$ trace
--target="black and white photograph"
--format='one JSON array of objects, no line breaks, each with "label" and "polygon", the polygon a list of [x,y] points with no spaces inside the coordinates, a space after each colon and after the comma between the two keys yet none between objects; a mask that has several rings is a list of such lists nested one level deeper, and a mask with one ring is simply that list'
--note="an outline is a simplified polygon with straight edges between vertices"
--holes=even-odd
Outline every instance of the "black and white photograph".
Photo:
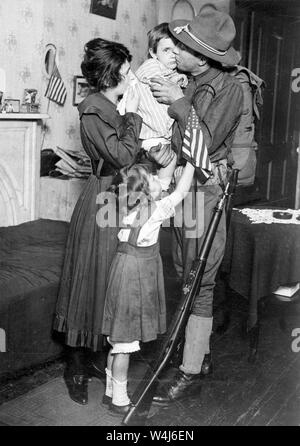
[{"label": "black and white photograph", "polygon": [[0,426],[100,426],[100,441],[123,441],[134,444],[146,442],[203,441],[203,427],[300,426],[300,0],[282,0],[1,0],[0,15],[4,25],[0,30]]},{"label": "black and white photograph", "polygon": [[11,99],[9,98],[4,100],[4,104],[3,104],[1,112],[4,113],[19,113],[20,111],[20,100],[16,99]]},{"label": "black and white photograph", "polygon": [[87,95],[89,90],[89,86],[86,80],[83,76],[74,76],[74,82],[73,101],[73,105],[78,105]]},{"label": "black and white photograph", "polygon": [[92,14],[96,14],[105,17],[112,19],[115,19],[116,17],[117,12],[118,0],[91,0],[91,4],[90,11]]}]

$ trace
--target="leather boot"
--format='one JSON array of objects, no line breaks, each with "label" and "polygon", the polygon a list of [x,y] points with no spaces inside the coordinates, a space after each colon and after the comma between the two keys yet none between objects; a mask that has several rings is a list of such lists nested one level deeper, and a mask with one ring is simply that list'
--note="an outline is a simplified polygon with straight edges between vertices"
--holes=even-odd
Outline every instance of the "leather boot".
[{"label": "leather boot", "polygon": [[86,365],[86,369],[89,379],[93,377],[100,379],[101,381],[105,383],[106,377],[105,369],[106,365],[107,357],[107,351],[103,349],[102,351],[94,352],[89,352],[88,359]]},{"label": "leather boot", "polygon": [[90,379],[93,377],[95,377],[102,381],[104,383],[105,383],[106,377],[105,370],[100,369],[94,362],[89,362],[87,365],[86,369],[89,380]]},{"label": "leather boot", "polygon": [[162,405],[167,405],[171,403],[176,401],[181,400],[190,396],[197,391],[198,394],[201,381],[201,374],[187,374],[180,370],[178,370],[173,380],[168,384],[160,389],[157,394],[153,398],[153,404]]},{"label": "leather boot", "polygon": [[85,368],[85,350],[81,348],[71,348],[71,346],[68,350],[68,363],[64,373],[64,377],[68,390],[70,398],[77,403],[85,406],[88,402],[88,377]]},{"label": "leather boot", "polygon": [[78,375],[71,373],[66,372],[65,375],[65,380],[69,393],[70,398],[74,401],[79,404],[84,405],[88,404],[88,380],[87,376],[83,375]]}]

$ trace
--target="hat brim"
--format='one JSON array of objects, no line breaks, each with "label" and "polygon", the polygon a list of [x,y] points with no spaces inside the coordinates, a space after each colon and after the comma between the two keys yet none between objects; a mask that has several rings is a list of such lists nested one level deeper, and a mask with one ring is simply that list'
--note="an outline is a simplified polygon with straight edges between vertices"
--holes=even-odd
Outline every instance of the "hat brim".
[{"label": "hat brim", "polygon": [[175,20],[169,24],[169,29],[173,36],[178,40],[189,48],[209,58],[219,62],[225,65],[235,66],[239,63],[241,58],[238,52],[232,47],[229,48],[224,56],[218,55],[210,51],[203,46],[199,43],[194,40],[184,31],[178,34],[173,30],[178,27],[185,26],[191,22],[188,20]]}]

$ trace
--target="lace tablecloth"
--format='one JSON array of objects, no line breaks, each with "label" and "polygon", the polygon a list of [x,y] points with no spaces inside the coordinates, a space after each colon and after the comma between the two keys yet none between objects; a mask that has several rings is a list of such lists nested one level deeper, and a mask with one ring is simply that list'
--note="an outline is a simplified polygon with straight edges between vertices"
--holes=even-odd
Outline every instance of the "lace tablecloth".
[{"label": "lace tablecloth", "polygon": [[249,300],[248,328],[254,326],[257,320],[257,302],[260,298],[270,295],[281,285],[293,284],[300,281],[300,229],[299,222],[287,225],[286,220],[272,220],[272,213],[274,209],[249,209],[240,210],[234,209],[232,215],[228,236],[226,250],[222,265],[222,269],[227,275],[229,286],[238,293]]},{"label": "lace tablecloth", "polygon": [[[300,224],[300,209],[296,210],[292,209],[262,209],[246,208],[241,209],[233,209],[236,211],[240,212],[248,217],[252,224],[258,224],[262,223],[269,224]],[[283,218],[275,218],[273,215],[274,212],[286,214],[290,214],[291,218],[287,219]]]}]

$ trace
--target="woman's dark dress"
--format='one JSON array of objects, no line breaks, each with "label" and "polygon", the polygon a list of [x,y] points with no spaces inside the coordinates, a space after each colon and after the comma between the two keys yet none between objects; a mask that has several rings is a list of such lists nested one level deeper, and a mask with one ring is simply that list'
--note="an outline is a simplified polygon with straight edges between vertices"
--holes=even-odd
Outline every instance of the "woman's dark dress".
[{"label": "woman's dark dress", "polygon": [[119,229],[109,227],[99,228],[96,219],[100,206],[97,202],[97,195],[107,189],[111,184],[114,172],[134,161],[138,151],[138,141],[142,120],[136,113],[130,113],[120,116],[115,105],[99,92],[87,97],[78,107],[81,121],[81,138],[84,149],[91,159],[97,161],[104,159],[100,178],[94,174],[90,176],[76,205],[72,216],[67,244],[63,271],[56,309],[54,324],[54,329],[65,334],[65,344],[74,347],[88,347],[94,350],[101,350],[102,344],[102,337],[101,333],[106,286],[109,268],[117,247],[118,241],[117,236]]}]

